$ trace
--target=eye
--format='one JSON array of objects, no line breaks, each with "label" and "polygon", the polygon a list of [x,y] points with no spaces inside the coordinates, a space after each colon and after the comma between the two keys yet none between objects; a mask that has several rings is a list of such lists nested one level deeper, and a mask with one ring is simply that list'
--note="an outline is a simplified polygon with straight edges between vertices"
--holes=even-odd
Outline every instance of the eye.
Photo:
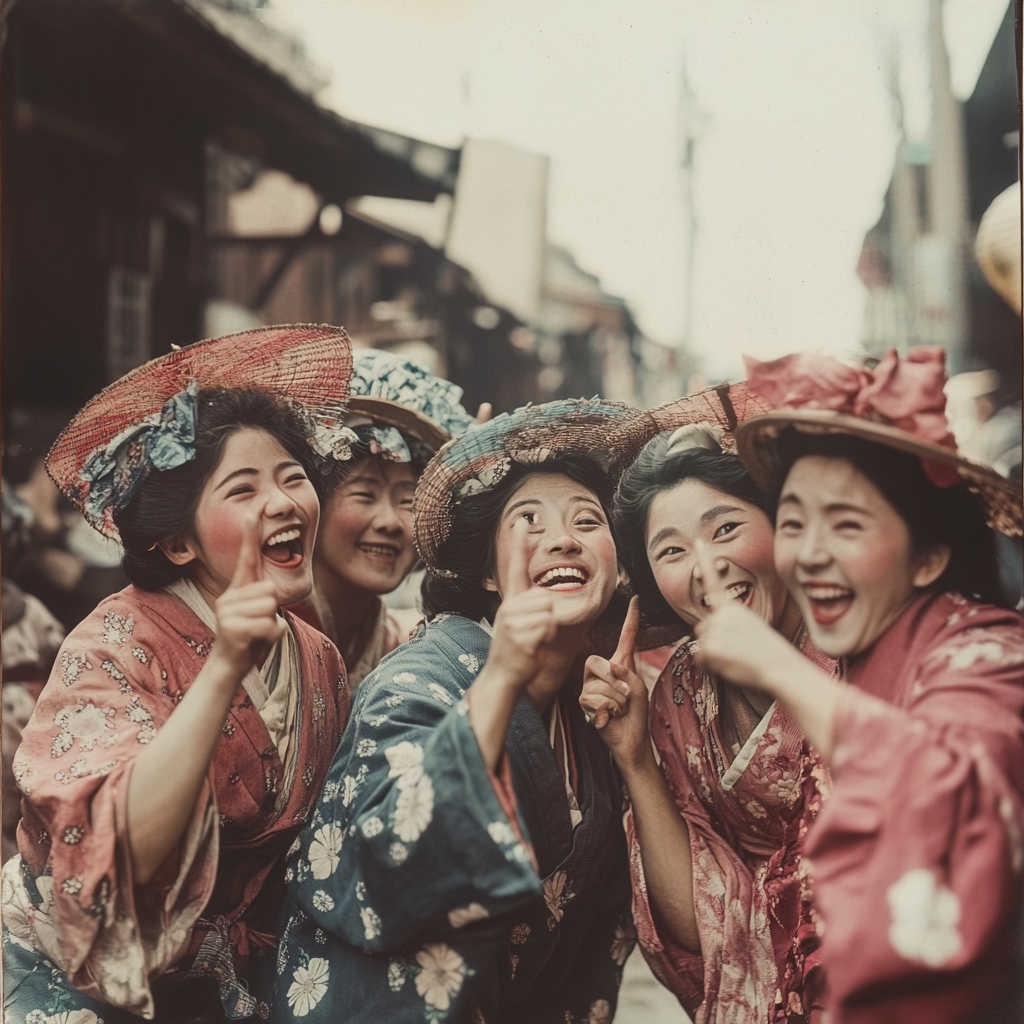
[{"label": "eye", "polygon": [[657,560],[683,553],[683,548],[676,546],[670,546],[663,549],[655,556]]},{"label": "eye", "polygon": [[296,471],[288,476],[285,483],[288,484],[307,481],[308,479],[305,473],[301,471]]},{"label": "eye", "polygon": [[227,497],[232,497],[244,494],[249,494],[254,493],[254,488],[248,484],[240,484],[233,488],[229,491]]},{"label": "eye", "polygon": [[583,515],[575,521],[577,526],[599,527],[604,525],[603,521],[594,515]]},{"label": "eye", "polygon": [[844,531],[854,531],[858,532],[862,530],[862,524],[855,520],[847,519],[841,521],[836,525],[836,529]]},{"label": "eye", "polygon": [[729,522],[724,524],[717,529],[713,535],[714,539],[726,536],[732,533],[742,524],[733,522]]},{"label": "eye", "polygon": [[536,524],[536,512],[528,511],[521,513],[521,518],[525,519],[529,524],[534,525]]},{"label": "eye", "polygon": [[791,518],[786,519],[781,519],[777,524],[777,531],[783,531],[793,532],[802,528],[802,524],[798,520]]}]

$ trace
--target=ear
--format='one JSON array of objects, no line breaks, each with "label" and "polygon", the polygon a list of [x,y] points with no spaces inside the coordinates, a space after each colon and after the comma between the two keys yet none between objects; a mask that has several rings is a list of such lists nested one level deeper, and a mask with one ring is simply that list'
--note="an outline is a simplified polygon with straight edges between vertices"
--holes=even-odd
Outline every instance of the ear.
[{"label": "ear", "polygon": [[179,565],[185,565],[197,559],[198,555],[194,542],[191,538],[177,537],[158,542],[158,546],[170,562]]},{"label": "ear", "polygon": [[949,545],[937,545],[923,553],[919,561],[912,580],[914,588],[924,588],[929,586],[941,576],[948,566],[951,555],[951,549]]},{"label": "ear", "polygon": [[484,579],[483,582],[484,589],[488,591],[498,593],[498,586],[495,580],[491,579]]}]

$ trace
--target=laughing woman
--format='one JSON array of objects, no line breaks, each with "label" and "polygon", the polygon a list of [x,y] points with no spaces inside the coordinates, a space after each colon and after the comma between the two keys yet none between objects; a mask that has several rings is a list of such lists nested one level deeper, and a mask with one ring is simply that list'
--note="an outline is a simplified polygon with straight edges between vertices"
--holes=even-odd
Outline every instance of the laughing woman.
[{"label": "laughing woman", "polygon": [[3,868],[5,1021],[123,1024],[140,1016],[165,1022],[241,1019],[260,1012],[245,983],[250,963],[273,948],[283,892],[283,857],[311,809],[348,714],[344,665],[324,636],[277,610],[307,596],[320,505],[310,479],[312,442],[342,415],[351,363],[348,340],[339,329],[297,326],[256,331],[190,346],[147,364],[100,393],[71,423],[47,458],[50,474],[98,530],[123,542],[125,571],[133,585],[105,600],[66,639],[13,763],[23,798],[19,851]]},{"label": "laughing woman", "polygon": [[314,590],[309,599],[291,610],[326,634],[339,648],[348,667],[349,688],[353,691],[380,660],[406,639],[419,617],[417,612],[395,614],[380,599],[400,586],[416,563],[412,526],[412,505],[416,484],[427,462],[444,443],[465,431],[472,421],[459,402],[461,388],[433,375],[416,360],[375,349],[355,352],[349,409],[336,459],[325,481],[326,498],[314,558]]},{"label": "laughing woman", "polygon": [[[771,697],[706,672],[697,662],[698,646],[689,635],[671,658],[649,697],[624,650],[617,664],[591,657],[581,700],[613,754],[631,798],[627,826],[631,844],[635,920],[641,948],[653,971],[698,1023],[724,1020],[801,1022],[819,1019],[822,985],[814,911],[802,875],[804,838],[828,788],[827,771],[792,719]],[[672,403],[653,413],[662,424],[687,423],[650,441],[623,475],[615,499],[615,529],[620,555],[648,624],[689,634],[708,613],[706,584],[694,551],[705,542],[730,597],[787,637],[793,654],[830,673],[835,666],[811,644],[797,607],[774,568],[771,510],[768,498],[747,473],[734,451],[728,413],[766,408],[751,402],[740,384],[723,396],[713,391]]]},{"label": "laughing woman", "polygon": [[918,349],[902,362],[893,351],[874,369],[856,369],[822,357],[792,356],[765,365],[751,360],[749,386],[777,410],[749,420],[736,430],[740,453],[755,479],[779,492],[774,561],[819,648],[845,665],[845,687],[797,655],[774,630],[715,585],[708,593],[715,610],[698,627],[704,662],[723,676],[779,700],[834,770],[834,790],[810,833],[806,850],[813,867],[815,905],[823,920],[822,956],[828,978],[831,1019],[839,1022],[928,1024],[1019,1019],[1010,1010],[1023,977],[1013,929],[1020,911],[1024,818],[1024,621],[1001,605],[994,538],[986,523],[1019,537],[1022,524],[1020,488],[957,455],[945,424],[941,350]]},{"label": "laughing woman", "polygon": [[628,868],[617,777],[601,739],[585,725],[577,699],[582,676],[581,649],[615,594],[618,571],[607,511],[613,476],[623,464],[611,434],[650,431],[648,416],[611,403],[566,401],[518,410],[471,431],[439,454],[424,473],[416,495],[416,539],[429,571],[426,604],[432,619],[417,636],[390,655],[363,683],[317,810],[288,863],[289,916],[281,936],[273,1020],[411,1022],[415,1020],[530,1024],[607,1023],[614,1014],[621,969],[632,946]]}]

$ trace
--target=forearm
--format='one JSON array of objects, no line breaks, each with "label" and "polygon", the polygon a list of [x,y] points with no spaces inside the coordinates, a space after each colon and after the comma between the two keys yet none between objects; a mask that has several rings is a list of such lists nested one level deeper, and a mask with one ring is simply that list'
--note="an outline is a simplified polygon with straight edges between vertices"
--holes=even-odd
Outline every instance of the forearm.
[{"label": "forearm", "polygon": [[649,901],[656,920],[663,926],[673,941],[690,952],[699,954],[701,948],[694,905],[692,857],[688,827],[681,815],[652,752],[640,765],[622,771],[630,797],[634,826],[640,848]]},{"label": "forearm", "polygon": [[208,661],[174,712],[139,756],[132,771],[127,798],[127,824],[134,885],[147,884],[177,845],[189,822],[222,732],[223,723],[238,685],[234,672],[217,662]]},{"label": "forearm", "polygon": [[506,734],[520,689],[509,682],[500,671],[490,671],[486,665],[469,693],[469,720],[478,744],[483,761],[488,770],[492,772],[496,769],[504,748]]}]

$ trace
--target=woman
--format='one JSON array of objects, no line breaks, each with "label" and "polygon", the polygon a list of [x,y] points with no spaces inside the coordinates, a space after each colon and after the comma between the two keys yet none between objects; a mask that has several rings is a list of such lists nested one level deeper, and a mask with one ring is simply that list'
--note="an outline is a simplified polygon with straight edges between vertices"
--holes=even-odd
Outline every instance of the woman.
[{"label": "woman", "polygon": [[602,743],[585,724],[577,702],[583,644],[611,601],[617,584],[616,556],[607,516],[607,499],[624,450],[608,444],[611,427],[650,431],[647,415],[611,403],[563,401],[517,410],[469,432],[435,457],[419,483],[415,511],[416,541],[429,571],[425,602],[432,621],[366,678],[316,811],[288,864],[289,916],[283,929],[271,1013],[274,1020],[409,1022],[414,1020],[605,1024],[613,1016],[622,966],[632,946],[627,861],[616,774]]},{"label": "woman", "polygon": [[702,657],[710,669],[780,701],[836,773],[833,791],[809,836],[806,852],[813,865],[815,905],[823,921],[823,956],[832,1019],[843,1022],[959,1022],[1010,1019],[1022,975],[1014,923],[1020,910],[1024,779],[1024,622],[1002,605],[991,525],[1019,536],[1022,522],[1020,493],[1013,484],[957,456],[942,415],[944,374],[941,349],[917,349],[903,362],[892,351],[873,369],[848,367],[824,357],[792,356],[766,364],[749,361],[749,387],[778,410],[738,426],[740,453],[754,477],[779,492],[774,561],[819,648],[844,663],[845,686],[796,655],[775,631],[739,604],[727,601],[716,576],[708,596],[715,610],[698,626]]},{"label": "woman", "polygon": [[349,684],[352,691],[383,658],[407,638],[420,615],[413,609],[400,613],[386,607],[380,597],[399,588],[417,561],[412,536],[412,504],[416,483],[426,463],[445,442],[465,431],[472,421],[459,402],[462,389],[435,376],[415,360],[379,350],[363,350],[355,353],[349,412],[344,421],[350,449],[348,458],[334,463],[324,484],[327,492],[314,558],[314,590],[309,599],[291,610],[326,634],[339,648],[349,669]]},{"label": "woman", "polygon": [[[689,638],[674,653],[649,697],[625,650],[617,665],[592,656],[581,700],[611,750],[628,789],[635,918],[642,950],[658,977],[697,1021],[817,1021],[821,989],[815,917],[803,875],[803,845],[807,828],[829,787],[825,768],[789,715],[766,695],[707,673],[697,662],[698,645]],[[694,549],[704,542],[731,598],[783,634],[795,655],[831,673],[835,666],[810,643],[798,609],[773,568],[771,506],[736,456],[721,449],[732,446],[727,415],[751,406],[739,384],[726,393],[730,408],[704,409],[711,423],[687,425],[654,438],[624,474],[615,497],[615,531],[620,555],[648,623],[689,631],[708,615],[705,583]],[[690,419],[696,407],[716,400],[712,391],[655,412],[662,422]]]},{"label": "woman", "polygon": [[272,948],[283,891],[283,857],[310,812],[348,713],[343,661],[324,636],[277,610],[307,596],[320,504],[310,479],[312,454],[341,414],[351,365],[348,341],[341,329],[299,326],[271,328],[197,344],[148,363],[102,392],[72,421],[49,455],[48,470],[95,526],[124,544],[124,569],[133,585],[105,600],[70,633],[23,737],[13,768],[24,798],[18,855],[3,870],[5,1020],[117,1024],[142,1017],[164,1021],[241,1019],[258,1011],[244,981],[250,961]]}]

